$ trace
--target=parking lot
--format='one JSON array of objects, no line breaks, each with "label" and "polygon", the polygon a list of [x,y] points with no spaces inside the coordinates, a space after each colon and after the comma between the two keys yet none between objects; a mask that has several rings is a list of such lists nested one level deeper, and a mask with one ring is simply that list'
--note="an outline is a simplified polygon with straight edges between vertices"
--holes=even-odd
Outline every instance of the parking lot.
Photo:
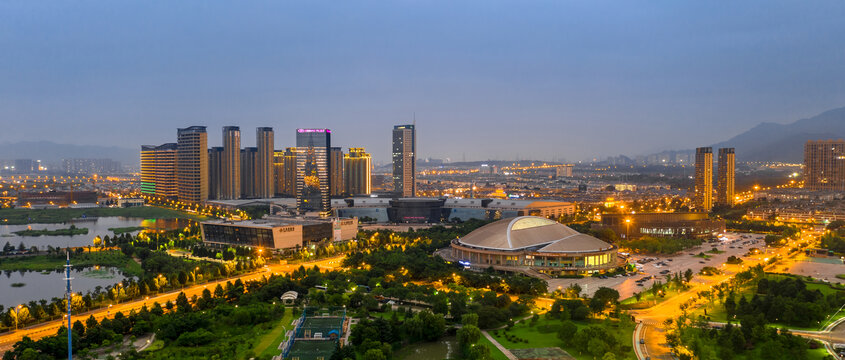
[{"label": "parking lot", "polygon": [[[549,290],[564,289],[574,283],[578,283],[582,288],[582,293],[592,295],[599,287],[608,287],[616,289],[620,294],[620,299],[631,297],[636,292],[641,292],[650,287],[656,279],[665,282],[665,277],[661,272],[668,274],[682,273],[691,268],[696,275],[705,265],[720,268],[731,255],[742,258],[752,248],[756,248],[764,253],[766,248],[761,234],[746,234],[728,233],[719,241],[715,243],[706,242],[700,246],[692,248],[671,256],[657,256],[632,254],[629,260],[630,263],[645,262],[638,273],[625,276],[619,275],[602,279],[597,277],[587,277],[580,279],[548,279]],[[718,254],[707,253],[714,247],[723,252]],[[694,256],[702,252],[710,257],[706,259]],[[650,277],[648,281],[637,282],[637,280]]]}]

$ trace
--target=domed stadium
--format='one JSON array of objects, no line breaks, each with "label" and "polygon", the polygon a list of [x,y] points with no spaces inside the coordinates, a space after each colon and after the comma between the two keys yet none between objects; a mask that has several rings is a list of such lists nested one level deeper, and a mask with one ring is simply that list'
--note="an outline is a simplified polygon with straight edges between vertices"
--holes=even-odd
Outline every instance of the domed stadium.
[{"label": "domed stadium", "polygon": [[482,267],[493,266],[497,268],[527,268],[548,274],[580,274],[598,272],[612,269],[618,266],[617,247],[613,245],[589,235],[583,234],[555,221],[540,217],[530,216],[522,216],[497,221],[479,228],[463,237],[452,241],[451,248],[452,257],[470,266]]}]

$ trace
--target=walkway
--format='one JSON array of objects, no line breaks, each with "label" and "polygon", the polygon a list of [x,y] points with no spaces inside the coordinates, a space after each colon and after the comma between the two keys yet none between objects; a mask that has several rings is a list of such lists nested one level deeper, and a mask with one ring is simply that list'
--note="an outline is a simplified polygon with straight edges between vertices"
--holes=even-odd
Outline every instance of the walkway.
[{"label": "walkway", "polygon": [[512,352],[503,346],[485,330],[481,333],[495,346],[510,360],[519,360]]}]

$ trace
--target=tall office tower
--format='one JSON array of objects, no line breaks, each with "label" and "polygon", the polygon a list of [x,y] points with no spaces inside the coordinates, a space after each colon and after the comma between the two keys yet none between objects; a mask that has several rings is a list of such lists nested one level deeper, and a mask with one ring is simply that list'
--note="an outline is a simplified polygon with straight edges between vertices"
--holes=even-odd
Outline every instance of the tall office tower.
[{"label": "tall office tower", "polygon": [[804,161],[804,188],[812,190],[824,190],[845,191],[845,140],[822,140],[812,141],[805,142]]},{"label": "tall office tower", "polygon": [[282,194],[286,196],[295,197],[296,192],[297,156],[297,151],[295,147],[290,147],[285,150],[283,157],[284,159],[284,181]]},{"label": "tall office tower", "polygon": [[274,196],[280,196],[284,195],[283,190],[284,192],[284,151],[280,150],[274,150],[273,161],[274,190]]},{"label": "tall office tower", "polygon": [[718,151],[718,172],[717,195],[717,204],[730,206],[734,206],[735,200],[734,190],[735,188],[735,148],[720,148]]},{"label": "tall office tower", "polygon": [[343,161],[344,155],[340,147],[332,147],[330,150],[330,168],[329,175],[331,179],[330,182],[331,186],[330,191],[330,196],[342,196],[344,193],[344,182],[343,184],[344,168]]},{"label": "tall office tower", "polygon": [[331,146],[330,137],[331,133],[330,129],[297,129],[296,142],[296,198],[297,210],[302,213],[311,210],[318,210],[324,215],[328,215],[331,211],[330,193],[331,185],[331,179],[329,175],[329,154]]},{"label": "tall office tower", "polygon": [[176,177],[176,167],[177,143],[167,143],[159,146],[151,145],[141,145],[141,192],[145,194],[150,195],[167,198],[175,198],[177,194]]},{"label": "tall office tower", "polygon": [[223,135],[223,152],[221,155],[221,168],[220,172],[221,176],[220,186],[221,190],[221,196],[217,199],[237,199],[241,198],[241,166],[240,162],[241,152],[241,136],[239,127],[235,126],[225,126],[222,131]]},{"label": "tall office tower", "polygon": [[180,202],[193,203],[201,203],[208,199],[208,157],[207,134],[205,126],[192,126],[187,128],[181,128],[177,130],[177,165],[176,169],[177,179],[177,197]]},{"label": "tall office tower", "polygon": [[224,147],[213,147],[208,150],[209,176],[209,190],[208,199],[225,199],[223,196],[223,161]]},{"label": "tall office tower", "polygon": [[260,198],[272,198],[274,194],[273,170],[274,134],[272,127],[260,127],[256,129],[256,143],[257,149],[255,179],[255,197]]},{"label": "tall office tower", "polygon": [[415,178],[415,154],[416,146],[415,125],[395,125],[393,131],[393,149],[392,153],[394,190],[398,196],[405,197],[415,197],[416,193]]},{"label": "tall office tower", "polygon": [[257,168],[257,157],[258,152],[256,147],[247,147],[242,149],[240,153],[241,171],[240,170],[241,177],[240,181],[241,185],[241,194],[243,198],[254,198],[258,197],[257,190],[257,177],[255,176]]},{"label": "tall office tower", "polygon": [[352,195],[370,195],[372,186],[371,181],[371,174],[372,164],[370,154],[366,153],[364,148],[349,148],[349,152],[344,157],[344,188],[346,193]]},{"label": "tall office tower", "polygon": [[704,212],[708,212],[712,209],[713,175],[713,156],[711,147],[701,147],[696,149],[695,162],[695,191],[693,203],[696,211]]}]

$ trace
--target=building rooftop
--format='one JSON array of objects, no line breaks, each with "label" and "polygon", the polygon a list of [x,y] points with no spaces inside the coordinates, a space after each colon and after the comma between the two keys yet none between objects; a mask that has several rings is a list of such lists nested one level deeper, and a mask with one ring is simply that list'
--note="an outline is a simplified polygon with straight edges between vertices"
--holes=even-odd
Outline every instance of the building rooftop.
[{"label": "building rooftop", "polygon": [[594,237],[580,233],[566,226],[555,221],[540,217],[530,216],[522,216],[514,218],[500,220],[477,229],[464,237],[458,240],[460,244],[475,247],[496,250],[516,250],[534,247],[540,247],[538,251],[555,252],[587,252],[611,249],[612,245]]}]

